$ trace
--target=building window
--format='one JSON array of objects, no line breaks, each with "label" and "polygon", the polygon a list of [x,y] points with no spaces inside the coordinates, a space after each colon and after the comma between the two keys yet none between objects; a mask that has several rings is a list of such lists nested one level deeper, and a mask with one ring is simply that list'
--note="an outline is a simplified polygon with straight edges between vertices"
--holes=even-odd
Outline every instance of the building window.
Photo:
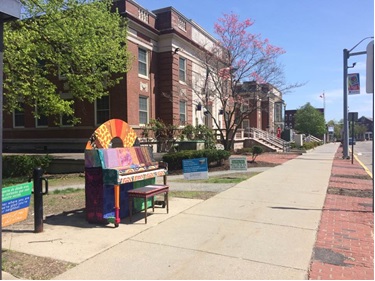
[{"label": "building window", "polygon": [[275,102],[274,105],[274,122],[282,122],[282,103],[280,102]]},{"label": "building window", "polygon": [[247,130],[251,129],[250,128],[250,123],[248,119],[244,119],[242,122],[242,129]]},{"label": "building window", "polygon": [[20,102],[19,105],[19,109],[15,109],[13,115],[13,125],[15,128],[20,127],[24,127],[24,103]]},{"label": "building window", "polygon": [[58,67],[58,79],[61,80],[65,80],[67,79],[67,75],[70,71],[71,73],[71,69],[70,67],[64,71],[59,65]]},{"label": "building window", "polygon": [[179,106],[179,111],[180,125],[185,125],[187,120],[186,115],[186,101],[180,101]]},{"label": "building window", "polygon": [[145,76],[148,77],[147,68],[147,51],[143,49],[139,48],[138,51],[138,71],[139,75]]},{"label": "building window", "polygon": [[41,115],[40,117],[36,119],[37,127],[47,127],[48,125],[48,117],[45,115]]},{"label": "building window", "polygon": [[98,125],[102,124],[110,119],[109,99],[109,96],[103,96],[99,99],[97,99],[95,104],[96,108],[96,125]]},{"label": "building window", "polygon": [[178,17],[178,27],[183,30],[186,31],[186,22],[182,17]]},{"label": "building window", "polygon": [[[61,114],[60,117],[60,125],[63,126],[73,126],[73,116],[72,116],[65,114]],[[73,104],[73,98],[71,93],[61,93],[60,95],[61,99],[62,99],[67,102],[70,102],[70,106],[74,111]]]},{"label": "building window", "polygon": [[240,108],[241,112],[248,112],[250,109],[248,104],[244,104],[242,103]]},{"label": "building window", "polygon": [[48,125],[48,117],[42,113],[39,114],[38,111],[39,108],[39,111],[43,111],[42,110],[40,107],[36,106],[36,113],[40,116],[36,118],[36,127],[47,127]]},{"label": "building window", "polygon": [[[60,122],[61,126],[73,126],[73,117],[69,115],[63,114],[61,114],[60,118]],[[66,101],[72,101],[72,99],[66,99]],[[69,106],[72,107],[72,104]]]},{"label": "building window", "polygon": [[179,58],[179,80],[182,82],[186,82],[186,59],[184,58]]},{"label": "building window", "polygon": [[139,97],[139,123],[143,125],[148,123],[148,98],[146,97]]}]

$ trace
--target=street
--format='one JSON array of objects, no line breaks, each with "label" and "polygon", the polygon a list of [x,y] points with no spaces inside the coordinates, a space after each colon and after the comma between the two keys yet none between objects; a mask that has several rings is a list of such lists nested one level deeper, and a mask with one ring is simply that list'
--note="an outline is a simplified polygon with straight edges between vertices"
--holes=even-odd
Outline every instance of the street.
[{"label": "street", "polygon": [[[373,146],[373,142],[371,141],[357,141],[355,145],[354,146],[354,154],[357,155],[358,159],[369,169],[372,174],[373,172],[373,158],[372,156],[373,152],[372,148]],[[349,146],[350,149],[352,149],[352,146]]]}]

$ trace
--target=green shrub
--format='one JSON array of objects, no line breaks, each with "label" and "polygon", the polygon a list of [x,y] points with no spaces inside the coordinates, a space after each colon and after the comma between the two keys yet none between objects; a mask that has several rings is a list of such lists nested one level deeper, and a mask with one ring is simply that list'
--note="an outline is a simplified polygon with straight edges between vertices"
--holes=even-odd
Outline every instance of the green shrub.
[{"label": "green shrub", "polygon": [[290,144],[290,148],[293,149],[297,148],[297,146],[295,142],[291,142]]},{"label": "green shrub", "polygon": [[189,124],[182,129],[181,134],[180,136],[181,140],[204,140],[205,142],[205,148],[208,149],[213,149],[215,146],[216,140],[212,129],[209,128],[204,125],[199,125],[195,126],[195,127]]},{"label": "green shrub", "polygon": [[253,155],[259,155],[263,153],[263,148],[259,146],[253,146],[251,151]]},{"label": "green shrub", "polygon": [[182,160],[186,159],[203,158],[207,158],[208,165],[215,163],[219,165],[223,162],[221,161],[228,159],[230,155],[230,151],[211,149],[207,149],[203,150],[189,150],[171,153],[168,153],[163,156],[163,161],[168,163],[168,169],[173,170],[177,170],[182,169]]},{"label": "green shrub", "polygon": [[312,149],[322,144],[319,142],[306,142],[303,144],[303,148],[307,150]]},{"label": "green shrub", "polygon": [[260,146],[256,146],[256,145],[252,147],[251,151],[252,155],[252,159],[251,162],[254,163],[257,156],[263,153],[263,148]]},{"label": "green shrub", "polygon": [[3,157],[3,177],[5,178],[20,177],[24,176],[31,177],[33,173],[33,169],[37,167],[41,167],[44,171],[48,167],[51,161],[51,157],[47,155],[40,156],[38,155],[8,155]]}]

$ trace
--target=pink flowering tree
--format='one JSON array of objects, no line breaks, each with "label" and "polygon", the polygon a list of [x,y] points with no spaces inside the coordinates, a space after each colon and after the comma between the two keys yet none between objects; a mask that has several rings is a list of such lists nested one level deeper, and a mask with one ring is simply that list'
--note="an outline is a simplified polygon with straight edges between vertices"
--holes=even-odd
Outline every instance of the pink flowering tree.
[{"label": "pink flowering tree", "polygon": [[[256,35],[249,32],[253,23],[249,18],[241,22],[236,14],[231,13],[229,14],[224,14],[215,25],[215,32],[218,38],[216,44],[207,51],[202,52],[201,59],[205,66],[206,70],[206,74],[201,77],[204,81],[195,93],[199,98],[199,103],[204,105],[213,122],[218,129],[221,142],[226,150],[230,150],[233,146],[234,136],[243,120],[259,107],[259,103],[254,99],[250,99],[242,94],[240,89],[245,81],[253,81],[259,84],[271,85],[278,90],[283,89],[283,91],[299,86],[298,84],[285,86],[282,67],[278,64],[277,60],[279,56],[285,53],[284,49],[275,46],[270,43],[268,39],[262,39],[261,35]],[[223,115],[215,116],[211,104],[215,104],[221,108]],[[224,122],[222,127],[219,121]]]}]

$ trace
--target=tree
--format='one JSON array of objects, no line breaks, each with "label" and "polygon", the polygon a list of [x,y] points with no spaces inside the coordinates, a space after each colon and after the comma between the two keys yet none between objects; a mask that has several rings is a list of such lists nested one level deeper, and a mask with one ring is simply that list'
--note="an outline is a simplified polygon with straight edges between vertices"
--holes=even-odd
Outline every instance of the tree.
[{"label": "tree", "polygon": [[327,126],[333,126],[334,130],[334,138],[337,140],[341,140],[341,137],[343,129],[343,121],[342,119],[338,122],[334,120],[331,120],[327,122]]},{"label": "tree", "polygon": [[[128,71],[130,56],[126,48],[126,22],[119,14],[111,11],[112,0],[21,0],[23,7],[23,20],[6,23],[4,33],[4,43],[5,47],[4,56],[4,111],[11,112],[15,109],[22,110],[20,104],[31,107],[35,116],[46,115],[57,115],[74,116],[73,107],[74,99],[92,102],[101,97],[108,94],[108,89],[118,83],[122,77],[118,74]],[[60,92],[69,93],[69,98],[62,96]]]},{"label": "tree", "polygon": [[[367,128],[366,126],[355,121],[354,122],[349,120],[349,137],[351,137],[354,135],[354,138],[356,138],[358,140],[363,139],[365,134],[367,130]],[[353,133],[353,126],[354,128],[354,134]]]},{"label": "tree", "polygon": [[354,130],[355,135],[357,139],[364,139],[364,136],[367,131],[367,126],[363,124],[361,124],[355,123]]},{"label": "tree", "polygon": [[326,127],[324,117],[322,113],[318,110],[313,107],[310,103],[307,103],[297,111],[295,115],[295,130],[301,133],[309,135],[318,136],[323,136],[326,131]]},{"label": "tree", "polygon": [[[270,44],[268,39],[262,39],[260,35],[254,35],[247,30],[254,24],[251,20],[247,19],[241,22],[236,14],[230,14],[225,14],[215,25],[215,32],[218,36],[217,42],[211,46],[208,44],[202,52],[196,56],[200,58],[202,65],[202,71],[193,78],[194,82],[192,86],[193,92],[197,98],[197,103],[201,104],[205,107],[206,113],[211,118],[218,129],[220,139],[226,150],[230,150],[233,146],[234,136],[243,120],[249,116],[249,114],[259,108],[256,98],[243,95],[240,90],[243,81],[255,81],[257,84],[268,85],[269,91],[262,93],[264,96],[272,94],[272,89],[285,92],[302,84],[287,85],[285,84],[282,67],[277,62],[278,57],[286,52],[282,49]],[[214,116],[214,108],[220,108],[223,112],[225,117],[223,122],[225,126],[220,126],[220,118]]]}]

